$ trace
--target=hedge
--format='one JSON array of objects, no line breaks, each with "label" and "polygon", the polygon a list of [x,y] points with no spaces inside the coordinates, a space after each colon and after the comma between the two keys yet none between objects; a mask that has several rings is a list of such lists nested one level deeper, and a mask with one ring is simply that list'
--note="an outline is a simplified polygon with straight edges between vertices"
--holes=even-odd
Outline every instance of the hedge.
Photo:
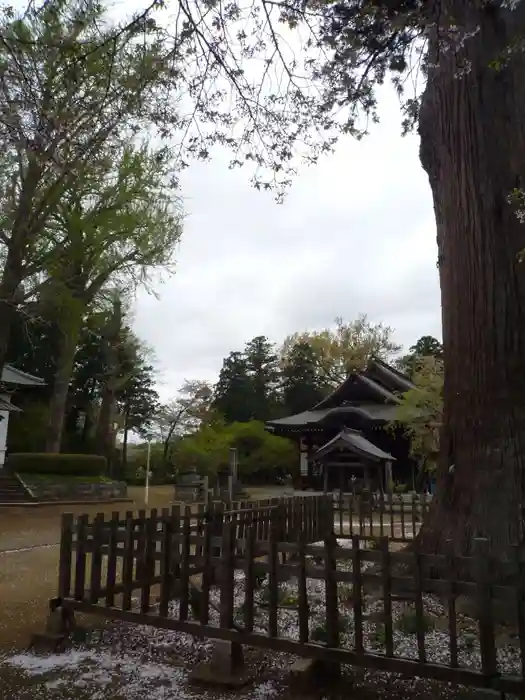
[{"label": "hedge", "polygon": [[7,455],[6,468],[12,472],[25,473],[82,476],[97,476],[104,475],[107,471],[107,462],[105,457],[97,455],[85,454],[32,453],[15,453]]}]

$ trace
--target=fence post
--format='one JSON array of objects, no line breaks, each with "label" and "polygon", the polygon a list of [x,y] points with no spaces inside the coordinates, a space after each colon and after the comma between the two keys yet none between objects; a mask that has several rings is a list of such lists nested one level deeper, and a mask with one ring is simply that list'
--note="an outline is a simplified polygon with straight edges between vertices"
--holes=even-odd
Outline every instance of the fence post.
[{"label": "fence post", "polygon": [[355,642],[356,653],[363,654],[363,609],[362,586],[361,556],[360,541],[359,536],[352,535],[352,550],[353,606],[354,620]]},{"label": "fence post", "polygon": [[122,607],[124,611],[131,610],[133,585],[134,562],[135,546],[135,527],[134,523],[133,512],[127,510],[126,517],[126,521],[124,545],[123,558],[123,589]]},{"label": "fence post", "polygon": [[524,568],[522,560],[522,546],[517,545],[513,547],[513,561],[515,569],[515,582],[514,582],[516,602],[519,640],[521,656],[521,674],[523,679],[525,679],[525,603],[524,599],[525,589],[525,585]]},{"label": "fence post", "polygon": [[95,517],[92,527],[91,544],[91,561],[90,584],[90,603],[97,603],[98,601],[101,585],[102,561],[102,552],[104,521],[104,513],[98,513]]},{"label": "fence post", "polygon": [[419,547],[418,539],[415,539],[413,545],[415,594],[416,631],[418,654],[418,658],[421,663],[426,663],[425,636],[425,626],[423,597],[423,581],[422,556]]},{"label": "fence post", "polygon": [[456,605],[456,564],[453,543],[451,540],[446,540],[446,547],[447,574],[448,584],[448,610],[449,630],[450,662],[451,667],[458,668],[458,641],[457,628]]},{"label": "fence post", "polygon": [[326,619],[327,646],[337,648],[339,645],[339,622],[338,599],[336,572],[336,560],[335,551],[337,543],[334,533],[326,536],[324,541],[325,553],[324,552],[325,567]]},{"label": "fence post", "polygon": [[485,538],[474,538],[475,571],[477,614],[478,618],[482,672],[485,676],[491,677],[498,675],[495,644],[494,620],[492,606],[491,584],[489,554],[489,541]]},{"label": "fence post", "polygon": [[233,540],[234,536],[234,523],[230,522],[224,522],[222,534],[222,567],[220,589],[220,628],[231,629],[233,626],[234,600],[234,554],[233,550],[234,544]]},{"label": "fence post", "polygon": [[269,552],[268,556],[269,576],[268,582],[269,588],[269,602],[268,615],[269,637],[278,637],[278,610],[279,598],[278,575],[278,530],[273,517],[270,524],[269,541]]},{"label": "fence post", "polygon": [[148,613],[150,608],[151,586],[151,580],[154,574],[155,568],[156,535],[157,527],[157,512],[155,508],[150,511],[150,516],[145,522],[144,560],[143,562],[141,588],[141,613]]},{"label": "fence post", "polygon": [[417,508],[416,495],[415,493],[412,493],[411,511],[412,519],[412,538],[415,539],[416,535],[417,512]]},{"label": "fence post", "polygon": [[245,559],[244,564],[245,576],[244,622],[246,631],[249,633],[253,631],[254,617],[254,601],[255,579],[254,565],[255,553],[255,537],[256,533],[254,524],[249,524],[245,531],[245,546],[244,555]]},{"label": "fence post", "polygon": [[71,587],[71,574],[72,562],[73,540],[73,514],[69,513],[62,514],[60,548],[59,570],[58,593],[59,598],[63,599],[70,597]]},{"label": "fence post", "polygon": [[189,569],[190,547],[190,527],[191,509],[188,505],[184,510],[183,531],[180,570],[180,595],[179,618],[182,621],[186,621],[188,617],[189,605]]},{"label": "fence post", "polygon": [[113,511],[109,525],[108,553],[107,562],[106,589],[106,606],[111,608],[114,604],[115,596],[115,590],[117,567],[118,542],[119,524],[120,516],[118,511]]},{"label": "fence post", "polygon": [[299,624],[299,631],[300,643],[307,643],[309,638],[309,608],[306,577],[306,538],[305,534],[301,532],[298,538],[298,553],[299,565],[298,588],[298,602]]},{"label": "fence post", "polygon": [[385,632],[385,643],[386,655],[391,657],[394,653],[393,642],[392,594],[392,582],[391,561],[389,549],[389,542],[387,537],[380,538],[380,544],[382,571],[383,597],[384,620]]},{"label": "fence post", "polygon": [[159,612],[161,617],[168,617],[172,586],[172,573],[171,566],[172,544],[172,519],[165,514],[161,522],[163,523],[161,554],[162,558],[161,575]]},{"label": "fence post", "polygon": [[203,536],[204,540],[202,549],[203,567],[201,586],[202,593],[201,596],[200,621],[202,625],[207,625],[209,621],[209,596],[210,588],[213,582],[213,571],[211,559],[212,550],[211,545],[213,523],[211,515],[208,511],[205,516]]},{"label": "fence post", "polygon": [[88,522],[88,518],[87,514],[83,514],[77,519],[76,528],[77,533],[76,542],[75,582],[74,591],[75,600],[80,601],[84,600],[85,588],[86,564],[86,530]]}]

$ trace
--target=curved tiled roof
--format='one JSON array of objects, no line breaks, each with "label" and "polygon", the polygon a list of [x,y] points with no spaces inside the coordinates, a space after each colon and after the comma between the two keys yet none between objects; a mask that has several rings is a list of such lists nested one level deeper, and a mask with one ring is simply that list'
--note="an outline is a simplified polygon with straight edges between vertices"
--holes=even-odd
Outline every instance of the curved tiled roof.
[{"label": "curved tiled roof", "polygon": [[317,460],[336,449],[341,448],[346,449],[363,457],[376,461],[395,461],[395,458],[390,454],[382,450],[365,438],[360,431],[349,429],[344,429],[333,438],[320,448],[316,452],[314,456]]}]

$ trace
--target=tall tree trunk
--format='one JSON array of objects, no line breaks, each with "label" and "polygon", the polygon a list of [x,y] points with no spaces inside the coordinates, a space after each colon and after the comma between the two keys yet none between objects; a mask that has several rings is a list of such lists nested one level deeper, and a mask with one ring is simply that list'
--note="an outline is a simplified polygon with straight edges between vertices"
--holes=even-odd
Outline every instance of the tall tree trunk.
[{"label": "tall tree trunk", "polygon": [[80,331],[80,323],[74,323],[62,332],[57,360],[57,368],[53,385],[53,392],[50,403],[46,445],[46,451],[52,453],[60,452],[69,388]]},{"label": "tall tree trunk", "polygon": [[18,301],[18,295],[23,277],[22,271],[23,255],[23,249],[13,243],[10,247],[7,253],[0,283],[0,376],[6,360],[10,342],[12,325],[15,318]]},{"label": "tall tree trunk", "polygon": [[469,553],[474,536],[488,537],[492,551],[501,557],[520,536],[524,492],[523,475],[525,448],[525,265],[519,262],[519,253],[525,249],[525,225],[520,223],[508,201],[510,191],[525,184],[525,53],[511,55],[506,66],[493,67],[525,27],[525,3],[518,3],[516,11],[503,10],[478,0],[443,0],[439,5],[441,37],[445,35],[444,18],[472,33],[460,50],[438,49],[435,36],[431,42],[430,59],[432,63],[420,115],[421,161],[428,175],[434,199],[439,257],[445,362],[444,409],[437,496],[420,536],[423,549],[441,552],[446,540],[452,540],[457,552]]},{"label": "tall tree trunk", "polygon": [[113,303],[113,312],[106,326],[104,334],[104,340],[106,367],[106,374],[102,394],[101,406],[98,419],[96,435],[96,442],[99,453],[107,457],[110,468],[110,474],[112,474],[113,448],[112,439],[113,433],[111,425],[115,412],[119,366],[118,351],[122,322],[122,309],[120,299],[116,298]]},{"label": "tall tree trunk", "polygon": [[127,470],[127,452],[128,440],[129,426],[130,410],[128,405],[125,411],[125,419],[123,440],[122,447],[122,468],[124,474]]}]

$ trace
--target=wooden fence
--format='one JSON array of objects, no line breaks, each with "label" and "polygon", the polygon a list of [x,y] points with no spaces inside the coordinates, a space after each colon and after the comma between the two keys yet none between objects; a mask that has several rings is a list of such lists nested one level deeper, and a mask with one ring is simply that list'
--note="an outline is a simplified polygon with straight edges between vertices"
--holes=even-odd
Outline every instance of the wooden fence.
[{"label": "wooden fence", "polygon": [[[361,537],[355,533],[345,547],[339,546],[329,526],[331,498],[306,498],[221,512],[221,532],[217,530],[218,517],[199,517],[190,510],[134,515],[130,513],[122,522],[116,513],[108,523],[101,514],[91,521],[86,517],[63,516],[60,561],[59,594],[66,608],[115,619],[188,633],[200,637],[226,640],[301,656],[519,694],[525,692],[523,664],[525,659],[524,568],[518,548],[513,562],[493,562],[487,557],[487,541],[477,539],[474,557],[430,556],[417,552],[391,552],[387,538],[374,538],[374,549],[364,549]],[[517,641],[504,664],[497,646],[499,630],[493,610],[501,601],[512,608],[512,629]],[[472,651],[466,654],[461,640],[465,617],[458,612],[458,596],[470,601],[474,610],[471,622],[478,628]],[[413,654],[410,658],[400,641],[399,621],[408,609],[412,617]],[[442,610],[439,627],[429,634],[428,615],[437,605]],[[494,583],[493,572],[505,577],[505,585]],[[431,638],[439,633],[439,655]],[[282,600],[283,589],[288,591],[287,602]],[[437,579],[430,571],[442,572]],[[509,668],[508,657],[515,659]]]},{"label": "wooden fence", "polygon": [[338,538],[346,539],[359,534],[362,538],[387,536],[393,542],[407,542],[414,539],[429,508],[432,499],[424,494],[413,494],[407,498],[401,494],[395,494],[391,495],[379,493],[366,496],[360,493],[349,493],[336,492],[332,493],[334,517],[334,531]]}]

